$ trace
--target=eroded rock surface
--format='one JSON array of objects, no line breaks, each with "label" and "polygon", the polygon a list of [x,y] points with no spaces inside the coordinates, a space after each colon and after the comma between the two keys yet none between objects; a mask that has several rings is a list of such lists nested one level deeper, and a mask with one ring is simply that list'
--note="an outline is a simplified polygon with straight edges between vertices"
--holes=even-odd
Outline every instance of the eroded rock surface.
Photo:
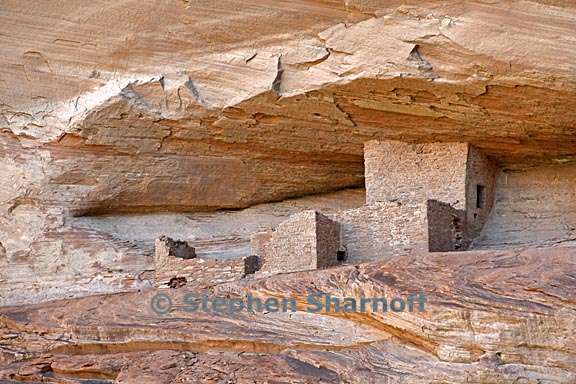
[{"label": "eroded rock surface", "polygon": [[[0,305],[24,305],[1,309],[2,380],[155,382],[418,383],[574,383],[574,246],[576,235],[576,5],[571,0],[461,0],[233,1],[45,1],[33,3],[4,0],[0,7]],[[186,316],[170,320],[149,312],[147,301],[153,294],[153,240],[163,234],[190,242],[201,258],[235,259],[249,255],[251,234],[272,229],[292,215],[310,208],[343,221],[350,253],[366,253],[375,263],[216,286],[211,292],[237,295],[248,292],[278,296],[325,290],[357,295],[422,290],[429,295],[432,310],[421,316],[354,316],[292,315]],[[400,257],[397,244],[410,244],[409,232],[396,231],[387,239],[377,233],[405,227],[412,210],[393,201],[378,202],[383,209],[366,205],[364,143],[391,139],[411,143],[464,143],[479,150],[497,169],[493,204],[468,211],[482,218],[469,253],[429,254],[422,249]],[[402,211],[396,220],[381,220],[383,212]],[[70,300],[76,296],[132,292]],[[31,307],[27,304],[70,298]],[[443,236],[452,231],[435,228]]]},{"label": "eroded rock surface", "polygon": [[[388,261],[312,272],[303,272],[223,285],[202,292],[213,297],[245,298],[249,294],[255,297],[296,298],[298,311],[283,313],[241,311],[234,313],[184,312],[184,290],[166,290],[98,296],[36,305],[5,308],[0,311],[3,368],[0,379],[38,380],[66,375],[70,380],[105,378],[119,382],[135,382],[139,375],[156,382],[185,382],[210,383],[226,380],[242,383],[266,383],[274,379],[283,383],[501,383],[526,382],[573,383],[576,379],[576,356],[575,341],[576,312],[574,268],[576,264],[574,248],[554,248],[438,253],[413,257],[399,256]],[[414,291],[427,296],[425,311],[346,313],[308,313],[305,306],[308,294],[329,293],[334,297],[398,297]],[[159,292],[171,295],[174,303],[171,312],[161,315],[151,310],[151,298]]]}]

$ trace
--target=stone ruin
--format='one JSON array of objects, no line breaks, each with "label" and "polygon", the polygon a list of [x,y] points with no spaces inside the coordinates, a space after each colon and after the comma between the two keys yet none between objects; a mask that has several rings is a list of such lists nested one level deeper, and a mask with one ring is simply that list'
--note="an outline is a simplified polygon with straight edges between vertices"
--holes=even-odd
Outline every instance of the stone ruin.
[{"label": "stone ruin", "polygon": [[395,141],[372,141],[365,144],[366,206],[356,209],[339,212],[333,218],[342,225],[342,240],[348,251],[350,261],[356,262],[377,260],[396,254],[466,250],[481,231],[491,211],[494,200],[496,165],[478,149],[466,143],[442,143],[414,144]]},{"label": "stone ruin", "polygon": [[199,285],[235,280],[257,272],[256,276],[329,268],[344,263],[357,263],[384,259],[396,255],[467,250],[480,233],[494,204],[496,164],[478,149],[466,143],[438,143],[416,144],[394,141],[372,141],[365,144],[366,204],[362,207],[341,211],[328,215],[312,210],[307,210],[294,214],[273,229],[252,234],[250,241],[252,256],[221,261],[196,258],[194,248],[183,242],[174,241],[165,237],[156,240],[156,285],[178,286],[191,281]]},{"label": "stone ruin", "polygon": [[183,241],[176,241],[164,235],[155,240],[155,274],[154,278],[156,286],[163,287],[177,288],[187,285],[203,287],[236,280],[256,272],[259,268],[258,256],[251,256],[229,260],[210,260],[197,257],[194,247]]},{"label": "stone ruin", "polygon": [[322,214],[313,210],[309,210],[293,215],[273,230],[252,235],[251,241],[254,253],[262,257],[262,273],[276,273],[318,269],[328,268],[339,264],[338,253],[342,251],[340,239],[341,233],[340,224]]},{"label": "stone ruin", "polygon": [[494,199],[496,165],[478,149],[466,143],[443,143],[415,144],[393,141],[372,141],[365,144],[366,205],[357,209],[345,210],[327,217],[317,212],[305,212],[294,215],[273,230],[256,234],[252,238],[252,251],[263,258],[262,272],[289,272],[322,268],[338,265],[344,258],[351,263],[380,260],[398,254],[466,250],[481,230],[492,208]]}]

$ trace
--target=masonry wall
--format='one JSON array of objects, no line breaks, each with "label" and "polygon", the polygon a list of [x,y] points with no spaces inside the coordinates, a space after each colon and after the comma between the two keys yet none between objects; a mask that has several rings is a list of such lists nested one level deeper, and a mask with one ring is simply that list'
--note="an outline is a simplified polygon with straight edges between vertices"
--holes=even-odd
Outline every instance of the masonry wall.
[{"label": "masonry wall", "polygon": [[335,266],[339,264],[337,257],[337,254],[340,248],[341,227],[340,224],[332,220],[323,214],[317,213],[316,216],[316,246],[317,268],[320,269]]},{"label": "masonry wall", "polygon": [[404,203],[419,203],[428,200],[438,200],[449,204],[458,209],[465,209],[466,189],[466,167],[468,156],[468,143],[445,143],[413,144],[396,141],[370,141],[365,144],[365,179],[368,205],[377,202],[398,201]]},{"label": "masonry wall", "polygon": [[[247,275],[255,272],[258,268],[258,258],[255,256],[250,256],[237,259],[227,260],[215,260],[195,258],[185,259],[174,256],[173,251],[167,243],[165,239],[161,238],[156,240],[155,262],[155,286],[167,286],[172,279],[185,279],[186,286],[203,287],[210,286],[215,284],[233,281],[240,279]],[[180,248],[176,253],[182,252]]]},{"label": "masonry wall", "polygon": [[[411,204],[418,204],[426,200],[438,202],[432,203],[429,220],[430,250],[464,250],[479,235],[490,214],[494,203],[496,164],[476,148],[466,143],[439,143],[413,144],[395,141],[372,141],[365,144],[365,164],[367,199],[367,205],[377,202],[392,201]],[[439,222],[452,224],[446,228],[437,227]],[[458,212],[449,212],[451,207]],[[449,215],[455,216],[453,223]]]},{"label": "masonry wall", "polygon": [[261,257],[261,273],[281,273],[316,269],[329,267],[337,264],[337,252],[339,248],[340,231],[339,225],[323,215],[315,211],[305,211],[293,215],[288,219],[277,226],[274,230],[253,234],[251,241],[253,253]]},{"label": "masonry wall", "polygon": [[428,250],[431,252],[454,251],[462,250],[467,248],[468,244],[466,233],[465,212],[454,208],[448,204],[434,200],[427,201],[427,219],[428,241]]},{"label": "masonry wall", "polygon": [[479,235],[489,216],[493,208],[496,185],[496,181],[497,165],[490,159],[475,147],[471,146],[468,153],[466,184],[466,219],[468,244]]},{"label": "masonry wall", "polygon": [[353,263],[380,260],[396,254],[408,254],[428,251],[427,204],[424,200],[421,204],[404,204],[397,202],[378,202],[360,208],[342,211],[330,216],[340,223],[342,234],[342,243],[346,249],[348,262]]},{"label": "masonry wall", "polygon": [[261,273],[278,273],[295,271],[316,269],[317,262],[315,253],[316,247],[316,226],[315,217],[316,213],[313,211],[305,211],[291,216],[285,221],[280,224],[273,230],[262,233],[255,234],[252,238],[252,252],[260,256],[262,260]]}]

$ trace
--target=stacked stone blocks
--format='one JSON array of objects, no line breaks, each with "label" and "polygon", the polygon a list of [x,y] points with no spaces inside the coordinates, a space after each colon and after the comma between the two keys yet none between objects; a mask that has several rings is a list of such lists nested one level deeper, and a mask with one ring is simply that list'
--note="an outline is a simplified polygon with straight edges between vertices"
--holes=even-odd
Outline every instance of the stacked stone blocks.
[{"label": "stacked stone blocks", "polygon": [[261,274],[289,272],[327,268],[338,264],[337,254],[340,249],[340,225],[319,212],[311,210],[295,214],[272,230],[253,235],[251,240],[253,253],[262,257],[262,263]]},{"label": "stacked stone blocks", "polygon": [[198,287],[204,287],[216,284],[237,280],[255,272],[259,267],[258,256],[250,256],[237,259],[225,260],[216,260],[197,258],[193,247],[182,241],[175,241],[167,237],[163,236],[155,240],[155,280],[156,286],[168,286],[175,287],[184,285]]}]

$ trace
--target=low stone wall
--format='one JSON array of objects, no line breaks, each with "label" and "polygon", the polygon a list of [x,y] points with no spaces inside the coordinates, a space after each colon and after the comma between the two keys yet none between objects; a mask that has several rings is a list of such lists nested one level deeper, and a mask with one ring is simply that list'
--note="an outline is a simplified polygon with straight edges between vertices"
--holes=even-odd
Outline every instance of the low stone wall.
[{"label": "low stone wall", "polygon": [[422,252],[428,250],[427,206],[425,202],[421,204],[404,204],[397,202],[380,202],[355,209],[342,211],[330,216],[336,221],[340,222],[342,234],[342,243],[346,250],[348,262],[353,263],[380,260],[396,254],[410,254],[414,252]]},{"label": "low stone wall", "polygon": [[257,271],[257,256],[250,256],[240,259],[220,261],[204,259],[182,260],[178,260],[174,263],[171,263],[171,268],[158,270],[156,271],[155,280],[156,286],[162,286],[166,285],[171,286],[170,281],[178,281],[183,278],[186,286],[204,287],[227,282],[238,280]]},{"label": "low stone wall", "polygon": [[260,256],[262,260],[261,274],[292,272],[330,267],[338,264],[337,255],[340,244],[340,232],[339,225],[327,217],[313,210],[295,214],[280,224],[273,230],[254,234],[251,240],[252,252]]},{"label": "low stone wall", "polygon": [[429,252],[462,250],[466,244],[464,211],[455,209],[448,204],[432,200],[418,204],[404,204],[397,202],[379,202],[355,209],[342,211],[331,216],[335,221],[340,222],[342,247],[346,249],[347,261],[351,263],[356,263],[386,259],[394,255],[422,254]]},{"label": "low stone wall", "polygon": [[178,287],[183,285],[197,287],[204,287],[240,279],[249,274],[253,274],[259,267],[258,256],[250,256],[238,259],[224,260],[215,260],[196,258],[183,258],[182,255],[190,255],[192,247],[183,242],[178,242],[166,237],[161,237],[155,241],[156,248],[155,253],[155,286],[163,286]]}]

